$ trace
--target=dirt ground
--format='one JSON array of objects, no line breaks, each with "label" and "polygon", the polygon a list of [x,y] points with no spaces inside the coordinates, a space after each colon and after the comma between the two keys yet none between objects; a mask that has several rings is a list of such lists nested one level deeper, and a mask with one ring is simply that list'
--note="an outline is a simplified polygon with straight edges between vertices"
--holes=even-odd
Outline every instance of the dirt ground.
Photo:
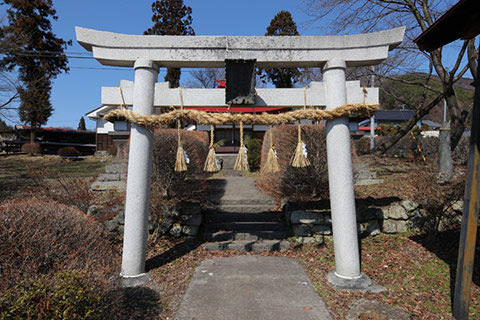
[{"label": "dirt ground", "polygon": [[[333,242],[327,237],[323,243],[301,245],[290,239],[292,245],[290,249],[278,252],[264,254],[293,257],[301,263],[335,319],[343,319],[351,304],[358,299],[367,299],[390,305],[408,312],[415,319],[451,319],[452,296],[458,249],[459,229],[454,229],[441,232],[434,238],[417,233],[368,237],[361,240],[361,261],[363,270],[373,281],[385,287],[387,291],[378,294],[334,290],[329,284],[326,277],[328,272],[334,268]],[[199,241],[174,240],[163,238],[149,245],[147,268],[159,286],[161,293],[161,309],[160,319],[172,319],[196,267],[204,260],[212,257],[251,254],[232,251],[210,252],[203,249]],[[24,191],[32,182],[30,172],[46,172],[50,170],[90,179],[102,172],[106,163],[92,157],[81,161],[69,162],[53,157],[31,157],[24,155],[4,156],[0,154],[0,201],[12,197],[21,197]],[[355,188],[356,198],[367,198],[398,197],[402,199],[415,199],[415,190],[409,182],[414,178],[415,171],[430,166],[422,163],[394,158],[377,158],[366,156],[359,159],[370,164],[370,169],[377,171],[377,178],[385,180],[382,185],[361,186]],[[470,319],[480,319],[480,241],[477,241],[470,310]],[[464,171],[464,167],[457,170]]]}]

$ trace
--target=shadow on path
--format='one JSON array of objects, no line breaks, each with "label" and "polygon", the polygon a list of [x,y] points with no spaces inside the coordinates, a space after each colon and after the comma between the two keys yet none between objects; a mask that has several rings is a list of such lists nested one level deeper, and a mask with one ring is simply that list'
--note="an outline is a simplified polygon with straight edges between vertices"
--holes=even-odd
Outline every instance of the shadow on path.
[{"label": "shadow on path", "polygon": [[160,267],[173,261],[185,255],[199,247],[203,242],[197,239],[188,239],[178,244],[164,252],[156,256],[151,258],[146,261],[146,271],[148,272],[153,269]]}]

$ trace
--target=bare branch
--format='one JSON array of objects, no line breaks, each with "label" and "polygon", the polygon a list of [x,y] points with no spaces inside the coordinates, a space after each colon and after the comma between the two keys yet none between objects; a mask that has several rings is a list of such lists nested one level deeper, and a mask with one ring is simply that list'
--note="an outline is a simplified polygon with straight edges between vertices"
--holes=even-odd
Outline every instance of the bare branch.
[{"label": "bare branch", "polygon": [[460,65],[466,50],[469,41],[467,40],[465,40],[462,45],[462,47],[457,57],[456,63],[450,72],[450,79],[453,79],[455,74],[457,71]]}]

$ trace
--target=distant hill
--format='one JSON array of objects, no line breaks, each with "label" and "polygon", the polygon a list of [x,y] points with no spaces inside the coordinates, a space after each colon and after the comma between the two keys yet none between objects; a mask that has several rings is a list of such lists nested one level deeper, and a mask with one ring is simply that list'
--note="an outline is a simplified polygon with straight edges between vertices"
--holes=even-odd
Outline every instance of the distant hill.
[{"label": "distant hill", "polygon": [[[387,93],[387,91],[396,93],[395,95],[407,101],[412,105],[416,105],[421,101],[421,97],[423,93],[423,88],[420,86],[403,83],[399,81],[387,80],[383,80],[380,89],[380,103],[382,109],[392,109],[411,108],[407,105],[404,105]],[[459,104],[461,108],[471,108],[473,102],[474,88],[471,84],[474,79],[462,78],[454,86],[455,91]],[[443,102],[441,102],[431,110],[428,116],[433,121],[441,123],[443,119]],[[399,75],[398,78],[411,82],[417,80],[423,82],[428,75],[424,73],[413,73],[411,74]],[[428,85],[432,88],[441,91],[441,82],[438,76],[432,76]],[[427,94],[427,100],[432,99],[437,95],[431,92]]]}]

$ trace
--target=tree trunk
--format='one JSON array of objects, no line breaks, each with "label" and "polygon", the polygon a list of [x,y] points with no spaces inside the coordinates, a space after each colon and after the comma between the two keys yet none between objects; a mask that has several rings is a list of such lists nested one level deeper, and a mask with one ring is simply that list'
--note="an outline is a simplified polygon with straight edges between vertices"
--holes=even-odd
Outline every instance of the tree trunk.
[{"label": "tree trunk", "polygon": [[453,151],[457,145],[461,138],[465,129],[465,125],[469,112],[463,108],[463,110],[459,107],[457,98],[454,91],[453,86],[450,86],[444,90],[446,96],[445,97],[448,109],[450,113],[451,125],[451,150]]},{"label": "tree trunk", "polygon": [[423,106],[416,112],[414,117],[412,118],[400,128],[398,132],[389,139],[382,143],[376,146],[375,150],[375,154],[380,156],[390,149],[393,146],[405,135],[413,128],[420,119],[424,116],[436,105],[443,99],[443,95],[439,95],[432,101],[428,104]]},{"label": "tree trunk", "polygon": [[35,143],[36,139],[36,134],[37,128],[35,126],[31,126],[30,137],[30,143]]}]

